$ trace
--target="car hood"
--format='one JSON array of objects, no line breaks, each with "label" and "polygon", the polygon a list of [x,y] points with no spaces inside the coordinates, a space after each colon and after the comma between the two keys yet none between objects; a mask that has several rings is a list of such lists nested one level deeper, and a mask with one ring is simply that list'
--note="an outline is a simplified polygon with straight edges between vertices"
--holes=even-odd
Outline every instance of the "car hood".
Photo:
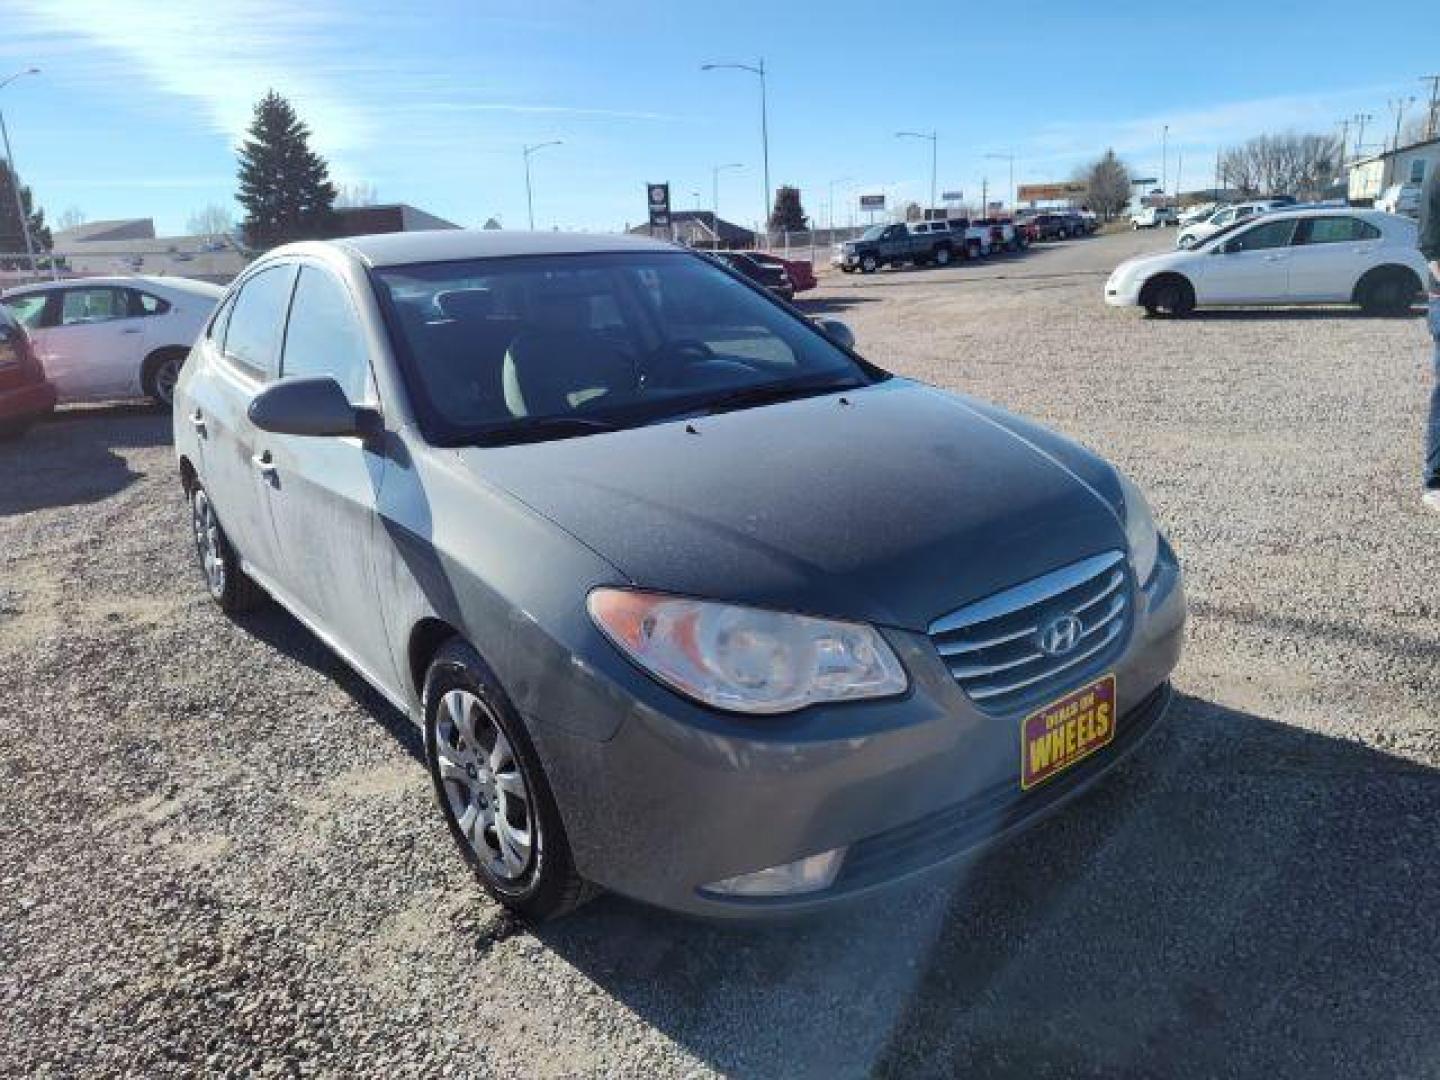
[{"label": "car hood", "polygon": [[478,477],[530,506],[607,560],[637,587],[923,630],[936,618],[970,601],[1092,554],[1125,546],[1115,473],[1095,456],[1046,430],[996,408],[898,378],[856,391],[567,440],[459,451]]}]

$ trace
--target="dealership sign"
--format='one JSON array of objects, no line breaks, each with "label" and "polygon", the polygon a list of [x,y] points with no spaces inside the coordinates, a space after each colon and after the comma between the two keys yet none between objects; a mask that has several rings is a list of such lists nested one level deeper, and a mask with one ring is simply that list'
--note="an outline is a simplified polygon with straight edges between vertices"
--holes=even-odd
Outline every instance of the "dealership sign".
[{"label": "dealership sign", "polygon": [[942,201],[947,202],[958,202],[963,200],[963,191],[959,190],[951,190],[942,193]]},{"label": "dealership sign", "polygon": [[668,228],[671,223],[670,192],[670,187],[668,183],[647,184],[647,193],[649,213],[649,223],[652,228]]},{"label": "dealership sign", "polygon": [[1062,200],[1085,196],[1088,189],[1087,184],[1075,182],[1066,182],[1062,183],[1023,184],[1018,187],[1017,199],[1022,202]]},{"label": "dealership sign", "polygon": [[861,195],[859,198],[859,206],[862,211],[884,211],[886,203],[886,195],[880,194],[878,195]]}]

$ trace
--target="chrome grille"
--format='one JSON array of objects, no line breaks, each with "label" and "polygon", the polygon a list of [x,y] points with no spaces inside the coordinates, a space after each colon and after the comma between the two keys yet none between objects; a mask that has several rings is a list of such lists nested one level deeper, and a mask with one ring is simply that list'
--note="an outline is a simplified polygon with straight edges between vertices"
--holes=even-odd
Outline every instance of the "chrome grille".
[{"label": "chrome grille", "polygon": [[[929,634],[958,684],[977,705],[991,713],[1011,713],[1056,696],[1107,664],[1123,646],[1131,621],[1131,596],[1124,552],[1113,551],[1067,566],[962,608],[930,625]],[[1079,619],[1079,633],[1073,648],[1057,656],[1040,649],[1039,634],[1053,619],[1069,614]]]}]

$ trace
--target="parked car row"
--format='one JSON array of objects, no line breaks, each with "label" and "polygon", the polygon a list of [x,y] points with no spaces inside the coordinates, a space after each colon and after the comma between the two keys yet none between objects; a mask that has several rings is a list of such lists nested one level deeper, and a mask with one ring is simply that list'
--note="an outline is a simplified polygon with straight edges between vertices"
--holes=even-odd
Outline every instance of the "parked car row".
[{"label": "parked car row", "polygon": [[1083,211],[1057,211],[978,219],[960,218],[872,225],[859,238],[836,245],[830,263],[845,272],[872,273],[886,266],[911,265],[945,266],[958,259],[978,260],[1000,251],[1019,252],[1038,240],[1060,240],[1090,235],[1099,227],[1094,215]]},{"label": "parked car row", "polygon": [[785,258],[767,252],[718,250],[707,254],[786,301],[793,300],[798,293],[814,289],[818,284],[811,261]]},{"label": "parked car row", "polygon": [[1418,249],[1416,221],[1380,211],[1335,207],[1268,209],[1233,218],[1229,224],[1183,249],[1133,258],[1119,265],[1105,285],[1104,298],[1112,306],[1142,306],[1149,315],[1184,316],[1201,306],[1291,304],[1356,304],[1370,314],[1404,314],[1421,294],[1428,270]]}]

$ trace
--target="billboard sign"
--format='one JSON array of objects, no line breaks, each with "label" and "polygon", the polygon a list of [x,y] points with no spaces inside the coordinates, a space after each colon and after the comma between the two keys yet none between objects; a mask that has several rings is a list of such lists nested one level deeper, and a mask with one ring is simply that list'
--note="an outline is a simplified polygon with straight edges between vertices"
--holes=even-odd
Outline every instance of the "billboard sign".
[{"label": "billboard sign", "polygon": [[942,195],[942,201],[949,203],[952,202],[959,202],[963,200],[963,191],[957,189],[943,192]]},{"label": "billboard sign", "polygon": [[877,212],[885,210],[886,198],[884,194],[876,195],[861,195],[859,198],[859,206],[862,211],[870,211]]},{"label": "billboard sign", "polygon": [[649,221],[651,228],[668,228],[671,223],[670,188],[668,183],[647,184],[647,193],[649,213]]},{"label": "billboard sign", "polygon": [[1025,202],[1052,201],[1083,197],[1088,189],[1086,184],[1075,182],[1064,182],[1062,183],[1024,184],[1019,186],[1017,194],[1018,201]]}]

